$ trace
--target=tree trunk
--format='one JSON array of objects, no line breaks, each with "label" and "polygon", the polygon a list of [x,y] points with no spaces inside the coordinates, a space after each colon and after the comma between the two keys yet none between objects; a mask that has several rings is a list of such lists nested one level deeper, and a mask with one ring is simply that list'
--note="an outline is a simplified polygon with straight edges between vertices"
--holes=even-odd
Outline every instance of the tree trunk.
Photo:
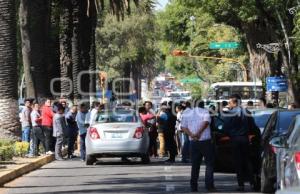
[{"label": "tree trunk", "polygon": [[76,103],[79,101],[80,97],[80,95],[78,87],[78,75],[81,69],[81,56],[80,33],[79,28],[80,30],[80,0],[74,0],[73,3],[73,11],[72,15],[73,19],[73,23],[72,42],[72,62],[73,66],[72,70],[73,82],[74,102]]},{"label": "tree trunk", "polygon": [[30,50],[31,50],[30,32],[29,15],[30,10],[28,1],[31,1],[29,0],[21,0],[20,3],[19,13],[20,23],[20,27],[21,39],[23,40],[22,47],[23,65],[25,77],[26,89],[26,98],[37,98],[33,80],[30,66],[31,64]]},{"label": "tree trunk", "polygon": [[97,16],[97,12],[95,3],[91,2],[90,11],[89,9],[90,13],[89,15],[91,22],[91,32],[90,36],[91,42],[89,54],[90,58],[90,62],[89,69],[90,72],[89,89],[90,96],[94,97],[95,99],[96,95],[95,96],[96,92],[96,40],[95,35],[96,37]]},{"label": "tree trunk", "polygon": [[[29,96],[34,96],[38,98],[46,97],[50,95],[49,88],[50,83],[47,79],[47,72],[45,67],[48,67],[47,53],[49,50],[48,45],[49,25],[49,17],[50,7],[49,0],[21,0],[20,14],[21,22],[22,43],[25,56],[23,56],[25,74],[26,78],[24,79],[29,81],[29,87],[26,93]],[[34,89],[32,88],[34,85]]]},{"label": "tree trunk", "polygon": [[[264,27],[263,23],[257,22],[255,23],[248,24],[243,27],[243,31],[245,32],[246,38],[247,48],[249,53],[250,59],[250,66],[251,64],[254,71],[254,72],[258,78],[263,78],[267,76],[265,75],[274,75],[277,71],[274,67],[273,62],[274,64],[274,59],[272,55],[269,54],[264,50],[260,48],[256,48],[258,43],[263,44],[268,44],[273,42],[272,37],[272,32],[269,32],[269,28]],[[254,75],[250,76],[253,77]]]},{"label": "tree trunk", "polygon": [[88,96],[89,90],[89,85],[90,77],[88,72],[90,67],[91,57],[90,59],[91,41],[92,27],[91,18],[87,15],[89,14],[88,7],[88,3],[86,3],[91,1],[89,0],[85,0],[87,1],[83,1],[80,7],[80,27],[81,53],[82,59],[81,68],[81,72],[83,73],[80,80],[80,88],[84,94],[81,94],[83,98],[87,99],[90,97]]},{"label": "tree trunk", "polygon": [[72,52],[71,42],[72,34],[72,4],[71,0],[63,0],[62,3],[62,12],[60,17],[61,19],[61,25],[60,40],[60,57],[61,87],[61,96],[63,96],[70,99],[72,92],[69,91],[74,89],[72,87],[71,89],[70,81],[68,80],[72,80],[72,56],[71,58]]},{"label": "tree trunk", "polygon": [[4,138],[11,139],[18,139],[20,136],[20,125],[18,117],[18,80],[17,50],[16,35],[16,17],[15,0],[0,0],[0,53],[0,108],[0,139]]},{"label": "tree trunk", "polygon": [[[51,3],[50,9],[51,17],[49,21],[50,34],[48,38],[49,46],[48,58],[49,63],[47,67],[47,79],[49,83],[51,79],[58,78],[60,77],[60,53],[59,48],[60,50],[59,37],[59,27],[60,15],[58,11],[60,4],[57,0],[52,0]],[[54,82],[52,87],[53,91],[51,91],[51,94],[54,95],[53,92],[58,93],[60,93],[60,83],[58,82]]]}]

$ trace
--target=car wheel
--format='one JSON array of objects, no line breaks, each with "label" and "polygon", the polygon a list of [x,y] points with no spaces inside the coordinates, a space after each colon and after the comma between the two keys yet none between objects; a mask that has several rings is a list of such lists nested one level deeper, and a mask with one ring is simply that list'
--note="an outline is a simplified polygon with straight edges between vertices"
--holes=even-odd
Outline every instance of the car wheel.
[{"label": "car wheel", "polygon": [[86,155],[86,165],[92,165],[97,161],[95,157],[90,155]]},{"label": "car wheel", "polygon": [[150,162],[150,156],[147,154],[141,156],[141,160],[143,164],[149,164]]},{"label": "car wheel", "polygon": [[273,193],[274,191],[272,182],[267,175],[266,171],[268,170],[266,166],[266,162],[264,158],[262,163],[261,178],[261,192],[266,193]]}]

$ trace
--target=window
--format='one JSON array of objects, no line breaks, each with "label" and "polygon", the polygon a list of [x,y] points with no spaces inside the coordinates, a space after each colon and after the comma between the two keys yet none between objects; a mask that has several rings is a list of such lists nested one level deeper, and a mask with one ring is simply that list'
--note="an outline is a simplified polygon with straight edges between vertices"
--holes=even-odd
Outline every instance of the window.
[{"label": "window", "polygon": [[97,118],[97,122],[100,123],[125,123],[123,122],[135,123],[139,121],[139,117],[135,115],[135,114],[130,111],[124,111],[120,112],[102,112],[98,114]]}]

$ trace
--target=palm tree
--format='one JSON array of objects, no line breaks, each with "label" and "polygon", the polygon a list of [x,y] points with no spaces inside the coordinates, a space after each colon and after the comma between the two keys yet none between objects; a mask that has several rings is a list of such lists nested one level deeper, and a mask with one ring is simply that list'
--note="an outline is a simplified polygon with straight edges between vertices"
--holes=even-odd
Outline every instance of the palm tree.
[{"label": "palm tree", "polygon": [[0,0],[0,65],[0,108],[0,138],[17,139],[20,131],[20,127],[18,117],[18,87],[17,83],[18,77],[17,54],[16,31],[16,17],[15,0]]},{"label": "palm tree", "polygon": [[70,84],[68,80],[72,80],[72,47],[71,43],[72,33],[73,24],[72,17],[72,4],[71,0],[63,0],[61,3],[62,9],[60,17],[61,26],[60,33],[60,69],[61,75],[60,73],[61,79],[61,95],[65,97],[70,98],[71,94],[69,91],[73,89],[71,87],[70,89]]}]

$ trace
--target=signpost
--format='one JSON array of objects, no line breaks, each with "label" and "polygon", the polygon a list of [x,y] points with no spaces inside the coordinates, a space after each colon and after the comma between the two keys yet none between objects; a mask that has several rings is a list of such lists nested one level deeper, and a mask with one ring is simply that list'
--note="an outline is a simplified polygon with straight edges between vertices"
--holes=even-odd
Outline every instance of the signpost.
[{"label": "signpost", "polygon": [[197,78],[184,78],[186,79],[181,79],[180,82],[184,84],[201,83],[199,82],[203,81],[203,79]]},{"label": "signpost", "polygon": [[266,79],[267,87],[267,91],[270,92],[287,92],[288,90],[288,83],[286,77],[267,77]]},{"label": "signpost", "polygon": [[209,44],[209,48],[212,49],[235,49],[239,47],[241,45],[237,42],[212,42]]}]

